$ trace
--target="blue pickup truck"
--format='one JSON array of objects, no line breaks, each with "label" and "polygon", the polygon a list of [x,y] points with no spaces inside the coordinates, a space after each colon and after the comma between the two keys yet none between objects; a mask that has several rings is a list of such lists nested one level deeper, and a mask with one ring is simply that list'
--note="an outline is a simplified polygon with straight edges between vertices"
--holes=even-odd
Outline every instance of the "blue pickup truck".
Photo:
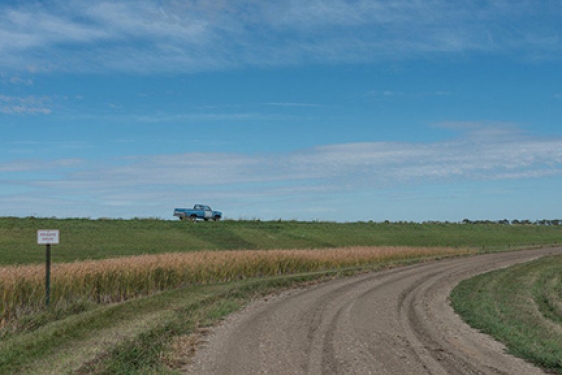
[{"label": "blue pickup truck", "polygon": [[191,220],[202,219],[206,221],[210,220],[219,221],[222,217],[222,212],[218,211],[213,211],[209,205],[195,204],[193,209],[181,208],[175,208],[173,215],[179,217],[180,220]]}]

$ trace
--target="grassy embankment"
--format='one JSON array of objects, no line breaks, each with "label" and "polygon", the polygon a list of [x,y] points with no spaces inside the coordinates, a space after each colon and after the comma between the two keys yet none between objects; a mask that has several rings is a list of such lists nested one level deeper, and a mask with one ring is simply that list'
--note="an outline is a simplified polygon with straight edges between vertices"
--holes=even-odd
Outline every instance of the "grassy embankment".
[{"label": "grassy embankment", "polygon": [[[41,265],[44,255],[43,248],[35,244],[35,230],[40,229],[61,229],[61,244],[53,248],[54,270],[62,270],[57,274],[76,281],[67,284],[68,289],[85,284],[94,297],[68,299],[49,308],[26,313],[25,308],[16,313],[17,318],[0,330],[0,373],[144,373],[172,374],[187,356],[193,336],[188,334],[238,308],[251,299],[277,289],[317,279],[329,278],[363,269],[372,269],[464,252],[461,248],[469,247],[487,251],[523,246],[561,243],[562,228],[523,226],[434,224],[323,223],[234,221],[215,223],[188,223],[151,220],[16,219],[0,217],[0,264],[8,265],[0,273],[15,275],[13,264],[19,270],[35,269],[37,280],[41,279]],[[120,279],[135,262],[151,265],[131,279],[143,289],[146,285],[145,280],[156,281],[158,274],[176,282],[166,287],[189,286],[119,303],[107,304],[109,293],[100,292],[100,282],[112,281],[119,291],[117,301],[121,300],[122,287],[131,283]],[[214,267],[214,278],[186,281],[178,277],[177,267],[181,268],[178,256],[185,260],[184,264],[192,265],[196,257],[207,258],[203,263]],[[401,246],[390,253],[376,249],[355,248],[358,253],[367,253],[367,257],[356,263],[351,256],[350,246]],[[234,249],[333,249],[328,250],[248,252],[224,251]],[[231,270],[230,276],[224,278],[224,270],[237,264],[255,272],[246,274],[240,268]],[[296,276],[262,277],[270,274],[309,272]],[[78,260],[114,258],[125,257],[117,260],[70,263]],[[158,254],[183,253],[160,256],[128,257],[143,254]],[[163,267],[165,259],[172,260],[173,267]],[[55,282],[53,286],[54,292],[65,288]],[[188,265],[186,275],[196,274]],[[143,295],[147,292],[132,292],[130,296]],[[39,299],[42,289],[35,286]],[[241,276],[249,279],[236,282]],[[264,267],[274,271],[264,273]],[[3,290],[0,297],[9,295]]]},{"label": "grassy embankment", "polygon": [[469,247],[490,250],[521,246],[544,245],[562,242],[562,226],[508,225],[491,224],[487,225],[393,223],[339,223],[280,221],[254,221],[190,222],[151,220],[32,219],[0,218],[0,265],[44,263],[43,247],[36,245],[36,229],[60,229],[62,243],[53,248],[53,262],[64,262],[91,259],[103,259],[135,255],[208,250],[275,249],[309,249],[360,246]]},{"label": "grassy embankment", "polygon": [[535,261],[480,275],[462,282],[452,291],[451,300],[454,308],[468,324],[492,336],[505,344],[511,354],[525,359],[550,371],[562,374],[562,257],[547,257]]}]

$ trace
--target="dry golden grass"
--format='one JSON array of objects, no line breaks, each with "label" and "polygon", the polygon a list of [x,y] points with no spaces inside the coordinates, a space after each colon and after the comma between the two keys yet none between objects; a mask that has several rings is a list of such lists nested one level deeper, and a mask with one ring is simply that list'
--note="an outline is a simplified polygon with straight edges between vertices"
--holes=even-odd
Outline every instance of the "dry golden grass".
[{"label": "dry golden grass", "polygon": [[[236,280],[253,277],[300,273],[352,267],[369,266],[385,262],[430,257],[467,254],[476,252],[474,250],[437,247],[350,247],[319,250],[269,250],[265,251],[253,250],[177,253],[126,257],[111,259],[70,263],[53,264],[51,276],[51,303],[55,306],[63,306],[70,302],[87,299],[99,303],[118,302],[168,289],[189,285],[209,284]],[[19,314],[40,309],[44,303],[45,283],[45,268],[41,265],[0,267],[0,323],[16,318]]]}]

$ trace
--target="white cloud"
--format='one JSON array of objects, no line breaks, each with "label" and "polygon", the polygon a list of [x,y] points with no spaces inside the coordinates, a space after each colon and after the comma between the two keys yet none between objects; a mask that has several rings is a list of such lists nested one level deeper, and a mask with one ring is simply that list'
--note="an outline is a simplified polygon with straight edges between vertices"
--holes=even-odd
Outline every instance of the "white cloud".
[{"label": "white cloud", "polygon": [[35,3],[26,7],[13,8],[5,5],[1,18],[3,26],[0,33],[3,37],[0,43],[0,51],[13,52],[34,48],[40,48],[50,45],[55,45],[65,43],[79,43],[92,42],[108,37],[108,33],[101,28],[74,20],[73,16],[79,17],[81,12],[80,6],[73,9],[66,8],[59,3],[50,8],[44,8]]},{"label": "white cloud", "polygon": [[[267,202],[287,200],[314,200],[326,194],[352,194],[437,184],[549,178],[562,176],[562,138],[545,138],[533,137],[511,126],[469,123],[449,124],[460,131],[458,138],[432,143],[414,143],[368,142],[327,145],[286,153],[257,154],[193,152],[169,155],[136,156],[102,161],[63,159],[53,161],[19,160],[0,163],[0,201],[12,202],[7,207],[16,207],[16,202],[33,202],[43,197],[50,202],[58,202],[54,214],[61,216],[129,216],[139,215],[189,200],[229,202]],[[87,214],[80,213],[83,206],[88,206]],[[26,209],[32,213],[34,208],[30,206]]]},{"label": "white cloud", "polygon": [[69,159],[60,159],[52,161],[38,160],[14,160],[6,162],[0,162],[0,172],[35,172],[64,170],[68,168],[73,168],[83,164],[84,160],[75,158]]},{"label": "white cloud", "polygon": [[49,107],[51,99],[47,97],[38,97],[34,96],[20,97],[0,95],[0,113],[9,114],[49,114],[53,111]]},{"label": "white cloud", "polygon": [[[267,192],[278,191],[289,191],[298,187],[338,190],[373,188],[381,188],[395,185],[424,183],[430,181],[473,180],[485,180],[548,176],[562,174],[562,139],[531,137],[515,129],[472,124],[462,137],[448,141],[429,143],[409,143],[369,142],[329,145],[283,154],[267,154],[251,155],[232,153],[211,153],[197,152],[169,155],[131,157],[99,164],[87,164],[78,160],[61,160],[50,164],[60,168],[64,177],[58,180],[34,182],[40,186],[64,189],[120,190],[129,187],[138,187],[158,189],[162,186],[225,188],[229,190],[239,190],[246,186],[254,186]],[[6,172],[31,169],[35,164],[38,169],[45,164],[31,161],[19,161],[0,165],[0,169]]]},{"label": "white cloud", "polygon": [[47,6],[25,3],[0,5],[0,51],[4,57],[0,63],[3,68],[16,71],[22,68],[37,70],[97,71],[106,69],[137,72],[174,71],[186,72],[221,69],[244,66],[264,66],[322,62],[327,63],[378,61],[386,59],[407,59],[436,54],[454,54],[471,52],[512,53],[525,57],[560,58],[561,46],[559,20],[562,7],[551,2],[547,8],[542,2],[530,2],[526,0],[452,3],[442,0],[423,2],[412,0],[381,1],[367,0],[354,1],[332,0],[266,2],[251,0],[242,1],[186,2],[126,1],[119,2],[53,1]]},{"label": "white cloud", "polygon": [[293,107],[312,108],[318,108],[325,107],[324,105],[309,103],[288,102],[272,102],[268,103],[263,104],[267,106],[278,107],[288,107],[295,108]]},{"label": "white cloud", "polygon": [[18,76],[14,76],[9,79],[10,84],[17,85],[33,86],[33,80],[29,78],[22,78]]}]

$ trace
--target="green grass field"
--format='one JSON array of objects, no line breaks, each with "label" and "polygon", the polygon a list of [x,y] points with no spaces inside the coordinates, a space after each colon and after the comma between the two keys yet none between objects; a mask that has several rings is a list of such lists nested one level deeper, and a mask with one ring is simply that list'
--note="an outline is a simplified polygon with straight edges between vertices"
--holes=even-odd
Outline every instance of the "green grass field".
[{"label": "green grass field", "polygon": [[77,260],[109,258],[134,255],[210,250],[263,249],[308,249],[359,246],[430,246],[473,247],[490,250],[514,247],[562,243],[562,226],[510,225],[488,224],[459,224],[437,223],[427,224],[405,223],[344,223],[277,221],[246,221],[190,222],[155,220],[115,220],[0,218],[0,265],[44,263],[44,246],[36,245],[36,230],[41,229],[60,229],[61,244],[53,247],[53,262],[69,262]]},{"label": "green grass field", "polygon": [[562,257],[549,257],[484,274],[461,282],[453,291],[451,295],[452,305],[467,323],[505,343],[510,353],[525,359],[553,372],[562,374]]},{"label": "green grass field", "polygon": [[[12,323],[0,322],[0,374],[180,374],[182,366],[192,351],[198,332],[256,298],[281,289],[369,270],[411,263],[421,259],[394,259],[367,267],[327,270],[304,274],[254,278],[211,285],[193,285],[119,303],[99,304],[86,299],[23,314]],[[0,266],[44,264],[45,248],[36,244],[36,230],[41,229],[60,229],[61,244],[53,247],[53,263],[66,263],[90,259],[102,259],[149,254],[230,250],[318,249],[360,246],[387,246],[450,247],[454,250],[468,247],[483,252],[562,243],[562,226],[478,224],[350,223],[299,222],[291,221],[257,221],[187,222],[142,219],[129,220],[48,219],[28,218],[0,218]]]}]

